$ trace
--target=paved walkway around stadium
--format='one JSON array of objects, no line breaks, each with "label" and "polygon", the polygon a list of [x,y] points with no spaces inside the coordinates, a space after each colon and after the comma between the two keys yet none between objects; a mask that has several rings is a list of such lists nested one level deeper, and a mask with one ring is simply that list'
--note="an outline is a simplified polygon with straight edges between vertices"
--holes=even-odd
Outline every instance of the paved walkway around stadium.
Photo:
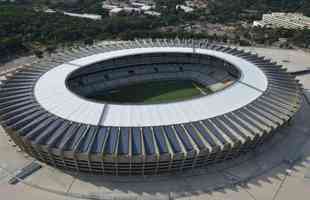
[{"label": "paved walkway around stadium", "polygon": [[[248,154],[236,160],[202,169],[177,175],[149,177],[123,177],[101,176],[83,174],[67,173],[44,165],[43,168],[28,177],[22,182],[15,185],[9,185],[8,180],[22,168],[33,161],[23,153],[19,151],[0,128],[0,189],[1,199],[48,200],[101,199],[182,199],[239,200],[289,200],[293,199],[304,200],[309,200],[310,176],[310,106],[304,100],[304,105],[290,125],[279,132],[274,139],[254,152]],[[296,64],[301,61],[300,57],[292,57],[287,66],[289,70],[296,71],[292,63]],[[306,89],[310,89],[310,75],[305,75],[302,80]],[[309,64],[310,55],[304,57],[304,62],[299,65]],[[267,49],[259,50],[261,55],[268,54]],[[274,55],[274,60],[281,59],[286,56]],[[282,51],[270,50],[281,55]],[[308,97],[310,101],[310,93],[306,91]]]},{"label": "paved walkway around stadium", "polygon": [[[285,66],[288,70],[290,72],[292,72],[304,70],[309,70],[310,68],[310,53],[299,50],[291,50],[279,49],[265,48],[243,47],[243,49],[251,51],[252,53],[256,53],[267,58],[272,58],[273,61],[277,61],[278,64]],[[309,89],[310,89],[310,78],[309,73],[308,75],[300,76],[298,78],[304,86],[304,88]]]}]

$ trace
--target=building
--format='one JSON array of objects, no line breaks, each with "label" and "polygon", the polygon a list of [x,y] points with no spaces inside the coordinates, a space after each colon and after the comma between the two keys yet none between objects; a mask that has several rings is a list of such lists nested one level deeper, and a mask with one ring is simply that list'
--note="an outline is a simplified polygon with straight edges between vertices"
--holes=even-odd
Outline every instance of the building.
[{"label": "building", "polygon": [[102,16],[101,15],[91,14],[85,14],[87,13],[82,14],[67,12],[63,12],[63,14],[69,16],[82,18],[86,18],[94,20],[101,20],[102,18]]},{"label": "building", "polygon": [[146,15],[155,16],[159,17],[157,16],[161,16],[161,13],[154,11],[145,11],[144,14]]},{"label": "building", "polygon": [[[102,18],[102,16],[101,15],[91,14],[83,13],[83,14],[68,12],[62,12],[62,14],[73,17],[84,18],[95,20],[101,20]],[[45,10],[42,11],[49,14],[53,14],[57,12],[56,10],[50,9],[47,9]],[[39,9],[38,11],[40,11]]]},{"label": "building", "polygon": [[260,21],[255,21],[253,22],[253,26],[259,26],[263,27],[265,26],[278,28],[276,27],[281,27],[289,29],[302,29],[306,28],[310,29],[310,17],[308,17],[298,13],[273,13],[269,14],[264,14],[262,20]]},{"label": "building", "polygon": [[195,10],[191,7],[183,5],[176,5],[176,9],[180,9],[184,11],[185,13],[189,13],[194,11]]},{"label": "building", "polygon": [[[117,44],[104,45],[100,44],[57,53],[11,75],[1,83],[0,108],[0,123],[16,144],[33,157],[50,165],[68,170],[94,173],[120,175],[141,175],[165,173],[186,170],[232,159],[259,146],[275,134],[277,129],[282,128],[292,119],[300,107],[301,97],[301,88],[295,78],[278,64],[257,55],[233,48],[216,45],[204,40],[199,41],[185,40],[163,40],[140,40]],[[96,95],[109,89],[134,83],[155,80],[160,81],[189,79],[214,88],[215,93],[187,100],[156,104],[122,104],[115,102],[97,101],[93,99]]]},{"label": "building", "polygon": [[112,1],[104,1],[102,7],[104,9],[108,10],[110,16],[114,16],[117,15],[122,12],[129,14],[142,14],[154,16],[160,16],[160,13],[154,11],[155,5],[153,1],[142,1],[135,0],[126,2]]},{"label": "building", "polygon": [[115,8],[114,8],[109,11],[109,16],[115,16],[119,14],[119,13],[123,11],[123,8],[117,8],[119,7]]}]

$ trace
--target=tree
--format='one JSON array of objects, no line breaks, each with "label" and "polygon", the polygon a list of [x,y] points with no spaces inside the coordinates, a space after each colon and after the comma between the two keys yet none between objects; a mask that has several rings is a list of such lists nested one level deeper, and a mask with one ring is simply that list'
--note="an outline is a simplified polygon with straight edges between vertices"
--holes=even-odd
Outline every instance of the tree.
[{"label": "tree", "polygon": [[34,50],[34,53],[37,58],[43,58],[43,52],[40,50]]},{"label": "tree", "polygon": [[93,45],[94,41],[92,38],[89,37],[85,39],[84,42],[85,45]]},{"label": "tree", "polygon": [[51,44],[46,47],[46,51],[50,54],[55,52],[56,48],[56,45]]}]

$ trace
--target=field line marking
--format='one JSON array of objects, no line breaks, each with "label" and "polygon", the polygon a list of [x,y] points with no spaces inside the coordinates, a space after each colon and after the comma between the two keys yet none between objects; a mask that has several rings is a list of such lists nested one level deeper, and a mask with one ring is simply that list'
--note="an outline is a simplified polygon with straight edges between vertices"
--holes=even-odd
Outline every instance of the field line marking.
[{"label": "field line marking", "polygon": [[201,89],[198,85],[193,82],[192,83],[192,84],[196,89],[200,91],[201,94],[206,95],[207,95],[207,93]]}]

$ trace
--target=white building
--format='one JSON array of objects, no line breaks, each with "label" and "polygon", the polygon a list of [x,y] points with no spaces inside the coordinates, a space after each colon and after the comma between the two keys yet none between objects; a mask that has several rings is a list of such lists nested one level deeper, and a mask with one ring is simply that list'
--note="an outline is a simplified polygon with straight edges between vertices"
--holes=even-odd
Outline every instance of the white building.
[{"label": "white building", "polygon": [[47,9],[43,12],[48,13],[56,13],[56,11],[52,9]]},{"label": "white building", "polygon": [[96,20],[100,20],[102,19],[101,15],[89,14],[81,14],[66,12],[65,12],[62,14],[74,17],[86,18]]},{"label": "white building", "polygon": [[108,1],[104,1],[102,5],[103,10],[104,9],[109,10],[109,15],[112,16],[118,15],[120,12],[124,12],[129,14],[133,13],[138,14],[143,14],[143,13],[147,15],[159,16],[161,14],[153,11],[153,10],[155,7],[153,1],[147,1],[139,0],[141,1],[135,0],[133,0],[128,2]]},{"label": "white building", "polygon": [[114,16],[119,14],[123,9],[123,8],[116,7],[116,8],[111,9],[109,12],[109,16]]},{"label": "white building", "polygon": [[144,13],[145,15],[156,16],[161,16],[161,13],[154,11],[145,11]]},{"label": "white building", "polygon": [[195,10],[193,8],[188,6],[182,5],[176,5],[176,9],[180,9],[184,11],[186,13],[192,12]]},{"label": "white building", "polygon": [[111,10],[116,8],[120,8],[118,6],[114,5],[107,4],[103,4],[102,7],[104,9]]},{"label": "white building", "polygon": [[253,22],[253,26],[259,26],[264,27],[262,26],[273,27],[281,27],[291,29],[301,29],[306,28],[310,29],[310,17],[305,16],[299,13],[283,13],[275,12],[277,13],[265,14],[264,13],[262,20],[260,21],[255,21]]}]

